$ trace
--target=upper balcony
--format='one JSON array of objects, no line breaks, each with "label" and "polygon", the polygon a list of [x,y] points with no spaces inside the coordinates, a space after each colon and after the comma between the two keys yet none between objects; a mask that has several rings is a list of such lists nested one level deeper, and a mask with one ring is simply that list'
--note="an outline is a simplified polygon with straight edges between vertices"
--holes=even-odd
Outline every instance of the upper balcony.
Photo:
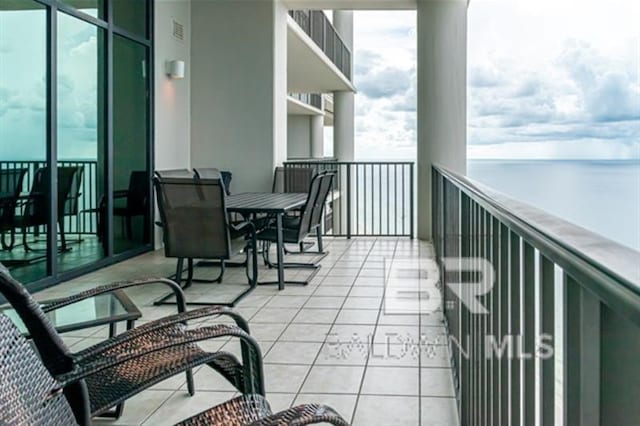
[{"label": "upper balcony", "polygon": [[351,80],[352,54],[322,10],[291,10],[288,17],[288,87],[290,92],[307,93],[320,93],[336,91],[356,91]]}]

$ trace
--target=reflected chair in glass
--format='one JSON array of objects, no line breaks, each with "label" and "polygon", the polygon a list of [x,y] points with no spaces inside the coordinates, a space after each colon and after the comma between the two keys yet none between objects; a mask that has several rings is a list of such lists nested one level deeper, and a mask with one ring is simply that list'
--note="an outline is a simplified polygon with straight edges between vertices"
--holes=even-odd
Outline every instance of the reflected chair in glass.
[{"label": "reflected chair in glass", "polygon": [[114,201],[121,199],[125,200],[124,205],[116,206],[113,209],[113,216],[122,217],[124,221],[126,239],[133,240],[133,218],[143,216],[143,242],[149,242],[149,184],[149,174],[145,171],[132,171],[130,175],[128,189],[124,190],[118,190],[114,192]]},{"label": "reflected chair in glass", "polygon": [[[221,179],[202,179],[196,176],[192,178],[163,178],[155,176],[154,185],[162,225],[165,256],[169,258],[177,258],[176,276],[178,282],[182,283],[183,265],[186,258],[188,274],[183,289],[190,287],[194,281],[194,259],[211,260],[219,260],[221,268],[220,275],[212,281],[220,282],[224,273],[224,263],[242,248],[246,257],[246,271],[249,287],[231,301],[216,302],[202,301],[189,301],[188,304],[199,305],[218,305],[233,306],[255,288],[258,274],[256,233],[253,223],[249,221],[234,224],[230,223],[225,204],[225,191]],[[155,305],[167,303],[170,294],[156,301]],[[236,250],[231,247],[235,244],[241,244]]]},{"label": "reflected chair in glass", "polygon": [[[119,417],[123,402],[163,380],[181,373],[187,373],[187,390],[192,396],[195,392],[192,369],[202,365],[207,365],[221,375],[243,395],[264,394],[262,358],[258,344],[249,334],[248,324],[242,317],[225,307],[207,307],[187,312],[183,293],[178,284],[165,278],[153,278],[116,283],[97,287],[57,301],[43,307],[35,301],[22,284],[12,278],[8,270],[0,263],[0,292],[19,316],[38,351],[49,374],[64,383],[67,377],[80,377],[63,388],[78,423],[89,424],[91,417],[100,416]],[[163,284],[169,286],[176,299],[178,313],[146,323],[75,353],[70,351],[45,313],[107,293],[148,284]],[[242,362],[233,354],[223,351],[210,352],[203,349],[197,342],[218,338],[224,340],[234,338],[240,341]],[[217,319],[222,317],[231,318],[235,324],[217,324],[200,327],[188,327],[189,322]],[[4,381],[1,389],[7,389]],[[0,351],[7,350],[3,344]]]},{"label": "reflected chair in glass", "polygon": [[[26,252],[33,251],[28,242],[26,229],[35,227],[37,235],[38,227],[47,225],[49,218],[49,167],[42,167],[35,171],[31,189],[22,206],[22,215],[16,218],[16,225],[22,229],[22,243]],[[64,222],[64,217],[71,214],[77,214],[77,208],[83,171],[83,167],[57,167],[57,174],[57,213],[61,244],[59,250],[63,252],[68,250]]]},{"label": "reflected chair in glass", "polygon": [[[90,424],[90,419],[81,413],[89,413],[91,409],[86,394],[70,395],[64,390],[76,387],[88,378],[91,373],[86,370],[76,370],[68,374],[52,375],[43,364],[35,350],[19,332],[14,325],[7,317],[0,315],[0,350],[3,360],[0,366],[0,376],[4,382],[0,390],[0,424],[27,424],[66,425],[79,424],[83,426]],[[273,414],[267,400],[261,394],[251,394],[235,398],[183,421],[182,425],[231,425],[244,426],[250,424],[254,426],[283,425],[305,425],[319,423],[328,423],[338,426],[348,426],[347,422],[330,407],[316,404],[304,404]],[[132,361],[114,358],[107,362],[113,370]]]},{"label": "reflected chair in glass", "polygon": [[[25,168],[17,168],[13,169],[6,169],[0,170],[0,243],[3,250],[12,250],[15,243],[15,214],[27,169]],[[9,238],[8,243],[5,237],[6,232],[9,234]]]},{"label": "reflected chair in glass", "polygon": [[[319,236],[321,235],[319,224],[329,191],[332,186],[334,174],[329,172],[322,172],[314,177],[311,182],[306,202],[301,211],[300,217],[287,217],[283,218],[282,240],[284,243],[297,244],[303,243],[305,238],[314,232]],[[263,250],[263,255],[265,263],[272,269],[278,266],[269,260],[269,247],[270,243],[277,243],[278,239],[278,230],[272,223],[265,228],[259,231],[257,235],[257,240],[265,242],[265,246]],[[282,266],[286,268],[295,268],[314,269],[313,274],[304,281],[288,281],[286,283],[306,285],[315,275],[320,267],[320,265],[309,263],[286,263]],[[318,243],[322,245],[321,236]],[[276,282],[269,282],[264,284],[273,284]]]}]

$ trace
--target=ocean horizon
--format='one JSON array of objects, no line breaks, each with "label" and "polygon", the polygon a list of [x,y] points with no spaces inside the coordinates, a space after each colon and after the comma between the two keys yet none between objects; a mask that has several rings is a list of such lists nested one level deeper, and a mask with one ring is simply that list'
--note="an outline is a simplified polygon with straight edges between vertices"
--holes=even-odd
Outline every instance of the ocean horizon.
[{"label": "ocean horizon", "polygon": [[640,160],[483,160],[469,160],[467,173],[470,178],[518,200],[526,203],[640,252]]}]

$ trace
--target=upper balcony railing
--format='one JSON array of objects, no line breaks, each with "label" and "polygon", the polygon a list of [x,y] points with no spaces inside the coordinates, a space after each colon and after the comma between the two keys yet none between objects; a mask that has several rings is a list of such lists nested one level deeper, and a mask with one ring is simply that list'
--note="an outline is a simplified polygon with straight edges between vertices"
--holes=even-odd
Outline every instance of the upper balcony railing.
[{"label": "upper balcony railing", "polygon": [[640,253],[493,191],[445,169],[434,168],[432,173],[433,195],[433,238],[439,262],[443,303],[448,330],[461,425],[477,424],[506,425],[636,425],[640,412]]},{"label": "upper balcony railing", "polygon": [[347,78],[351,81],[351,52],[347,47],[336,30],[322,10],[293,10],[288,12],[300,27],[322,50],[326,55]]},{"label": "upper balcony railing", "polygon": [[290,93],[289,96],[300,101],[316,108],[322,111],[322,94],[308,93]]}]

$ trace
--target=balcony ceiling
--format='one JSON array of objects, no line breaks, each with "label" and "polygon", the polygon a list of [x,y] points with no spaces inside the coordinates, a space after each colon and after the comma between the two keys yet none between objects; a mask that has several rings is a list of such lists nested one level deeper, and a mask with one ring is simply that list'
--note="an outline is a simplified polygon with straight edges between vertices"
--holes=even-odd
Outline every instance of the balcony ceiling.
[{"label": "balcony ceiling", "polygon": [[335,10],[408,10],[416,9],[418,0],[284,0],[289,9],[312,9]]},{"label": "balcony ceiling", "polygon": [[297,93],[324,93],[336,91],[355,91],[354,86],[300,27],[296,23],[289,15],[288,20],[288,92]]}]

